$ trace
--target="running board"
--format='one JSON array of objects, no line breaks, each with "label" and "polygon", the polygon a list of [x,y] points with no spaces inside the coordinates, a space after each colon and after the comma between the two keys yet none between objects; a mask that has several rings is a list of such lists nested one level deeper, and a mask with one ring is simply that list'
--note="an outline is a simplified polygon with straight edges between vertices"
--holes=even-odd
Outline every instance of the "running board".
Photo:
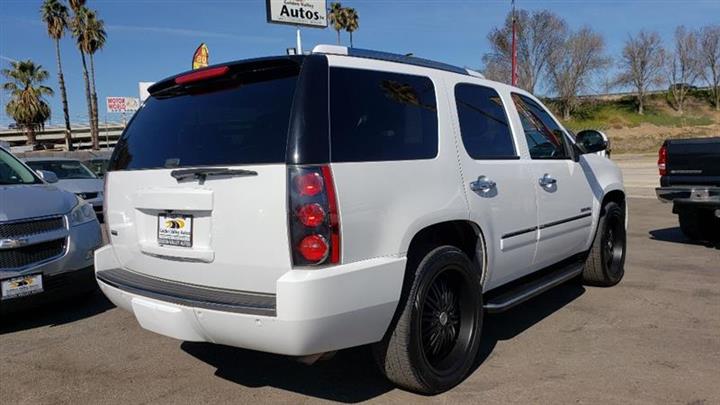
[{"label": "running board", "polygon": [[489,293],[491,296],[484,305],[484,309],[489,313],[496,313],[503,312],[544,292],[565,282],[579,275],[583,269],[583,263],[576,262],[545,274],[539,277],[532,278],[507,290],[501,287],[503,291],[497,295],[493,296],[492,292]]}]

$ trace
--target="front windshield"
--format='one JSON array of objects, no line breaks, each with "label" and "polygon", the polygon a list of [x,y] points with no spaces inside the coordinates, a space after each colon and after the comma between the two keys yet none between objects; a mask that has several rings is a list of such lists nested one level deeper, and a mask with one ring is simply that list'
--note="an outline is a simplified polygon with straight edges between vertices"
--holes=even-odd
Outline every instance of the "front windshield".
[{"label": "front windshield", "polygon": [[9,153],[2,149],[0,149],[0,185],[31,184],[38,184],[42,182],[36,176]]},{"label": "front windshield", "polygon": [[42,170],[54,172],[59,180],[70,179],[93,179],[97,178],[93,172],[91,171],[79,161],[69,160],[50,160],[46,161],[30,161],[26,163],[35,170]]}]

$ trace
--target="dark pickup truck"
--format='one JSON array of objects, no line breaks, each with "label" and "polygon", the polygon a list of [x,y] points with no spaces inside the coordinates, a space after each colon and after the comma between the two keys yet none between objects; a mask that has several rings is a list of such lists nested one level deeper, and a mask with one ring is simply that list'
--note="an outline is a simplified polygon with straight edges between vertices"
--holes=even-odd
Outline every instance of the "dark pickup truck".
[{"label": "dark pickup truck", "polygon": [[660,182],[661,187],[655,189],[660,201],[673,203],[673,213],[678,214],[681,231],[689,238],[696,240],[718,240],[720,236],[720,136],[711,138],[681,139],[666,140],[659,151],[658,166],[661,177]]}]

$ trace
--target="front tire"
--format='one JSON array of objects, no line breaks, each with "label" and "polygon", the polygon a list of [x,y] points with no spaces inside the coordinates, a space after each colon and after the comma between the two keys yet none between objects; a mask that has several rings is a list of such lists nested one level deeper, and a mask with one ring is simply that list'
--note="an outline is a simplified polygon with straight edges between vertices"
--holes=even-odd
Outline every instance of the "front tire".
[{"label": "front tire", "polygon": [[435,394],[448,390],[462,381],[472,367],[479,349],[483,313],[480,274],[467,256],[454,246],[443,246],[430,250],[417,266],[407,299],[400,304],[400,314],[394,329],[380,342],[374,345],[373,351],[381,372],[392,382],[403,388],[423,394]]},{"label": "front tire", "polygon": [[624,266],[626,251],[625,210],[615,202],[607,202],[602,210],[592,247],[584,266],[582,277],[584,284],[598,286],[613,286],[620,282],[624,275]]}]

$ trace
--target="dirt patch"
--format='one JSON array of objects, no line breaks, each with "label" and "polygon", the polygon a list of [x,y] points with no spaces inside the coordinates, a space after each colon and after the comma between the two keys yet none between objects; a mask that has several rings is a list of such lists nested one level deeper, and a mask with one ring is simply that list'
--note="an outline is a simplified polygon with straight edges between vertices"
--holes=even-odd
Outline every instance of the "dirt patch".
[{"label": "dirt patch", "polygon": [[716,136],[720,136],[720,123],[717,122],[711,125],[701,126],[675,127],[660,126],[649,124],[642,124],[635,127],[615,128],[611,128],[604,131],[610,139],[612,145],[613,153],[656,153],[665,139],[676,138],[692,138]]}]

